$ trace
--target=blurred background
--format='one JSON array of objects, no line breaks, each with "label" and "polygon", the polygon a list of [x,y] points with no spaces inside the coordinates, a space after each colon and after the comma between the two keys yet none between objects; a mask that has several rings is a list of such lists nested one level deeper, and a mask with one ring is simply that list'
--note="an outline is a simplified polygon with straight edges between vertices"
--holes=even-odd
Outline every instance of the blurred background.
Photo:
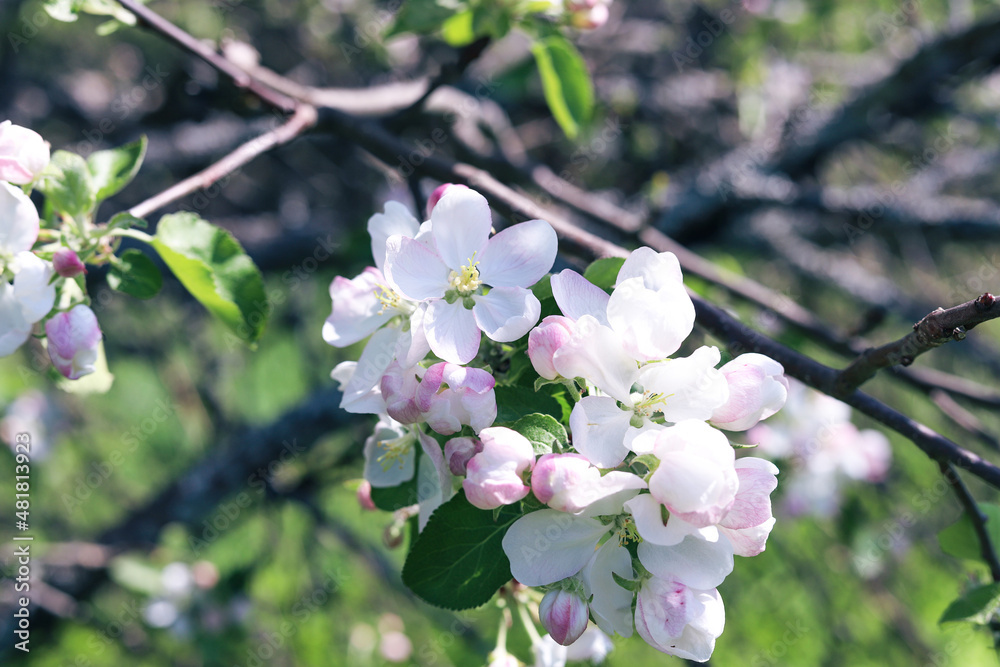
[{"label": "blurred background", "polygon": [[[402,179],[393,168],[370,157],[343,136],[312,134],[262,156],[219,184],[175,204],[233,231],[264,273],[274,315],[256,351],[247,350],[169,277],[160,295],[144,302],[107,290],[101,270],[87,275],[115,384],[104,394],[70,394],[55,385],[40,345],[0,360],[0,439],[32,434],[33,627],[30,655],[1,646],[3,665],[482,665],[497,633],[497,608],[457,614],[431,608],[407,592],[399,579],[405,549],[384,546],[395,521],[389,513],[363,511],[356,498],[363,444],[375,421],[340,413],[330,370],[360,349],[333,350],[320,337],[334,275],[354,276],[371,261],[365,221],[392,198],[420,210],[435,181]],[[891,2],[617,0],[607,25],[575,38],[594,76],[597,116],[574,142],[565,138],[548,112],[526,38],[515,34],[493,45],[427,108],[393,131],[417,151],[435,135],[432,150],[498,170],[544,164],[568,183],[601,196],[733,272],[753,278],[817,314],[834,336],[882,342],[898,338],[934,307],[956,305],[1000,286],[1000,218],[998,214],[1000,7],[975,0]],[[712,665],[978,665],[994,663],[993,637],[964,625],[936,623],[947,605],[987,570],[943,553],[936,535],[962,513],[934,464],[912,444],[801,388],[796,405],[747,436],[782,468],[775,505],[778,521],[764,555],[739,561],[721,588],[728,621]],[[97,35],[103,20],[88,15],[69,25],[49,19],[39,2],[0,1],[0,118],[32,128],[57,147],[85,154],[149,135],[149,153],[136,181],[99,211],[102,221],[198,171],[276,123],[274,115],[208,66],[140,28]],[[403,35],[384,42],[396,4],[358,0],[158,0],[150,6],[191,33],[306,86],[349,88],[416,80],[455,60],[455,51],[434,38]],[[992,461],[1000,460],[998,401],[928,392],[884,374],[866,390]],[[916,362],[996,389],[1000,362],[1000,326],[987,324]],[[760,330],[827,364],[847,363],[830,346],[703,280],[688,277],[689,285]],[[617,642],[605,665],[682,664],[635,639]],[[5,577],[13,576],[12,509],[0,524],[0,564]],[[13,454],[3,447],[0,498],[13,497]],[[971,481],[976,497],[995,502],[996,492]],[[0,604],[12,605],[12,582],[0,583]],[[523,651],[528,639],[515,630],[511,641]]]}]

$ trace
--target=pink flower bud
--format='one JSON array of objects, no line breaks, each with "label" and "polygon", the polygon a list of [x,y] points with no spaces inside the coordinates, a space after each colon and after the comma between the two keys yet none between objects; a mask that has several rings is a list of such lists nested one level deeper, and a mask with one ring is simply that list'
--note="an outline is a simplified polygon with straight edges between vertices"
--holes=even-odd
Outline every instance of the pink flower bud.
[{"label": "pink flower bud", "polygon": [[458,432],[463,425],[469,425],[477,433],[492,424],[496,417],[495,378],[487,371],[446,362],[440,362],[427,369],[415,394],[416,406],[421,410],[423,419],[437,434],[448,435]]},{"label": "pink flower bud", "polygon": [[732,431],[744,431],[777,412],[786,402],[788,391],[788,382],[783,373],[783,366],[769,357],[756,353],[741,355],[720,368],[729,386],[729,400],[713,412],[711,422],[719,428]]},{"label": "pink flower bud", "polygon": [[32,130],[4,121],[0,126],[0,180],[20,185],[29,184],[35,180],[48,164],[50,157],[49,144],[43,140],[41,136]]},{"label": "pink flower bud", "polygon": [[437,187],[431,194],[427,201],[426,212],[428,218],[430,218],[433,209],[441,198],[449,188],[457,187],[458,188],[467,188],[467,186],[460,184],[445,183]]},{"label": "pink flower bud", "polygon": [[69,379],[74,380],[93,372],[102,335],[95,315],[87,305],[79,304],[67,312],[58,313],[45,324],[45,329],[48,340],[48,351],[53,364],[60,373]]},{"label": "pink flower bud", "polygon": [[587,627],[589,619],[589,608],[587,602],[576,594],[567,590],[551,590],[545,594],[539,605],[539,616],[541,623],[548,631],[551,637],[560,645],[567,646],[579,639]]},{"label": "pink flower bud", "polygon": [[553,363],[553,356],[561,346],[572,338],[574,322],[566,317],[553,315],[544,318],[540,324],[530,332],[528,343],[528,354],[534,368],[541,377],[551,380],[560,376]]},{"label": "pink flower bud", "polygon": [[534,452],[530,443],[523,435],[504,427],[491,427],[481,431],[479,435],[484,449],[469,460],[463,487],[470,503],[482,509],[492,509],[516,502],[526,496],[531,489],[524,483],[523,476],[535,463]]},{"label": "pink flower bud", "polygon": [[85,266],[73,250],[66,247],[61,247],[54,252],[53,259],[53,265],[56,273],[63,277],[71,278],[86,272]]},{"label": "pink flower bud", "polygon": [[598,28],[604,25],[608,21],[610,14],[608,7],[604,4],[598,3],[589,8],[584,8],[577,10],[572,10],[570,16],[571,24],[575,27],[582,30],[590,30]]},{"label": "pink flower bud", "polygon": [[466,475],[467,468],[469,460],[476,454],[483,451],[483,443],[477,439],[468,437],[461,437],[449,440],[444,447],[444,456],[453,475],[462,477]]},{"label": "pink flower bud", "polygon": [[356,496],[361,508],[368,511],[372,511],[376,509],[376,506],[371,498],[372,486],[368,480],[363,480],[357,489]]},{"label": "pink flower bud", "polygon": [[536,498],[550,507],[564,512],[577,513],[586,507],[592,494],[591,490],[597,487],[601,478],[599,470],[593,466],[587,458],[578,454],[546,454],[539,458],[533,470],[531,479],[532,491]]}]

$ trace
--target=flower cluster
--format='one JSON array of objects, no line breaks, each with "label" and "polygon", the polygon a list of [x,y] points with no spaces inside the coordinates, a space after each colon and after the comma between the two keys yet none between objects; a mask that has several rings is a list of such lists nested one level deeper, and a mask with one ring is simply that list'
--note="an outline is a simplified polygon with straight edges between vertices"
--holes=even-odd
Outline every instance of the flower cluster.
[{"label": "flower cluster", "polygon": [[891,446],[885,435],[874,429],[858,429],[851,421],[851,409],[845,404],[793,380],[789,386],[788,407],[777,421],[758,425],[747,432],[749,442],[760,444],[758,450],[762,456],[789,461],[788,477],[783,487],[782,509],[787,516],[813,515],[830,517],[837,513],[841,503],[844,487],[854,481],[882,482],[888,473],[892,458]]},{"label": "flower cluster", "polygon": [[69,302],[52,313],[66,280],[80,275],[85,269],[76,252],[60,243],[56,234],[45,234],[50,243],[40,242],[41,227],[39,213],[28,195],[50,162],[50,147],[35,131],[6,122],[0,123],[0,357],[10,355],[26,342],[37,324],[44,322],[49,354],[55,368],[64,376],[74,380],[93,371],[102,335],[95,316],[87,304]]},{"label": "flower cluster", "polygon": [[[724,609],[717,587],[734,568],[734,555],[753,556],[763,551],[774,522],[769,498],[777,483],[777,467],[764,459],[737,456],[724,431],[745,431],[781,409],[789,389],[780,364],[760,354],[744,354],[720,367],[720,350],[704,345],[678,357],[696,317],[675,256],[641,247],[624,260],[609,292],[569,268],[546,279],[557,252],[556,236],[547,222],[535,220],[514,225],[490,238],[491,216],[485,198],[464,186],[446,185],[432,195],[428,220],[420,224],[401,204],[391,202],[368,222],[375,264],[353,280],[336,278],[330,288],[334,308],[322,331],[326,342],[341,348],[371,336],[358,360],[339,363],[332,375],[342,384],[344,410],[380,415],[375,432],[365,444],[365,476],[372,489],[395,487],[417,478],[418,527],[423,531],[431,513],[460,489],[467,503],[483,510],[519,512],[501,539],[513,579],[538,591],[537,618],[549,634],[534,641],[537,665],[562,665],[582,637],[595,646],[594,634],[639,635],[657,650],[692,660],[707,661],[724,626]],[[562,391],[569,417],[554,413],[546,418],[570,426],[565,442],[543,443],[516,421],[496,422],[498,382],[530,402]],[[516,358],[526,352],[531,367],[514,380],[506,374]],[[494,655],[515,662],[500,645]]]}]

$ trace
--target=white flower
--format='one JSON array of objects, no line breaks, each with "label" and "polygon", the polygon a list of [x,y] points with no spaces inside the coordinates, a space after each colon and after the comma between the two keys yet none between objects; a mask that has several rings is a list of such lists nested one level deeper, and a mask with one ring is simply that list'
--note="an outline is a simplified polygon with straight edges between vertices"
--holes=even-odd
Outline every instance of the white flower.
[{"label": "white flower", "polygon": [[[496,341],[509,342],[524,336],[538,320],[541,303],[527,288],[539,280],[551,268],[557,249],[556,233],[546,221],[534,220],[514,225],[490,238],[491,216],[485,197],[467,188],[448,188],[431,213],[432,242],[426,245],[418,240],[401,235],[390,236],[387,242],[385,274],[402,295],[413,300],[428,302],[424,325],[430,349],[440,358],[454,363],[467,364],[477,355],[481,332]],[[493,288],[484,295],[483,286]]]},{"label": "white flower", "polygon": [[13,285],[0,276],[0,357],[10,355],[28,339],[33,324],[43,318],[53,307],[55,300],[55,286],[49,284],[53,271],[51,264],[40,259],[32,253],[24,251],[16,254],[10,266],[14,275]]},{"label": "white flower", "polygon": [[714,649],[716,638],[720,636],[724,628],[725,620],[724,606],[717,590],[700,590],[689,587],[678,581],[654,576],[645,580],[638,593],[635,615],[635,623],[638,634],[653,647],[665,653],[700,662],[708,661]]}]

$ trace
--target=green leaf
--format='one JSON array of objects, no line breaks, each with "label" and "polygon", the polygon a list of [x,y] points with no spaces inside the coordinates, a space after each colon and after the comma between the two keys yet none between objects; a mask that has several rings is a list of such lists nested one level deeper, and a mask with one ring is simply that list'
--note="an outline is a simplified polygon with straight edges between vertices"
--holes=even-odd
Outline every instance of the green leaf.
[{"label": "green leaf", "polygon": [[[963,514],[957,522],[939,532],[938,539],[943,551],[955,557],[972,560],[982,560],[981,546],[976,534],[971,520],[968,514]],[[980,503],[980,510],[987,516],[986,530],[995,547],[1000,547],[1000,506],[988,503]]]},{"label": "green leaf", "polygon": [[551,35],[535,43],[532,48],[541,78],[546,101],[555,119],[567,136],[572,139],[578,135],[581,127],[590,119],[593,110],[594,98],[593,86],[583,58],[574,46],[561,35]]},{"label": "green leaf", "polygon": [[613,257],[599,259],[591,263],[584,272],[584,277],[589,281],[602,289],[609,290],[613,288],[617,280],[617,276],[624,262],[624,258]]},{"label": "green leaf", "polygon": [[77,218],[90,214],[96,203],[95,195],[96,191],[86,162],[81,156],[61,150],[54,153],[39,182],[38,188],[48,199],[56,211],[73,218]]},{"label": "green leaf", "polygon": [[202,304],[240,338],[250,344],[255,343],[262,334],[270,309],[260,272],[236,240],[230,233],[211,224],[189,211],[164,216],[159,223],[153,246],[180,281]]},{"label": "green leaf", "polygon": [[82,4],[82,0],[46,0],[43,6],[44,10],[55,20],[66,22],[75,22],[78,18],[78,13]]},{"label": "green leaf", "polygon": [[553,294],[551,284],[551,274],[547,274],[530,288],[532,292],[539,301],[553,298]]},{"label": "green leaf", "polygon": [[480,606],[489,601],[500,587],[511,580],[509,561],[502,548],[502,540],[507,530],[522,514],[510,506],[503,507],[495,520],[493,511],[478,509],[469,503],[462,491],[440,506],[432,515],[410,551],[402,572],[403,581],[415,594],[431,604],[451,610],[462,610]]},{"label": "green leaf", "polygon": [[475,41],[476,37],[473,25],[473,13],[470,9],[465,11],[455,14],[448,18],[442,25],[442,37],[450,46],[457,47],[465,46]]},{"label": "green leaf", "polygon": [[986,625],[1000,605],[1000,583],[992,583],[975,587],[966,592],[963,596],[952,602],[939,619],[939,623],[966,621],[982,625]]},{"label": "green leaf", "polygon": [[107,224],[108,229],[137,227],[144,229],[149,225],[144,219],[137,217],[126,211],[114,215]]},{"label": "green leaf", "polygon": [[530,441],[536,455],[550,453],[554,450],[558,451],[569,446],[568,436],[565,427],[552,416],[545,414],[535,413],[523,417],[512,423],[500,424],[520,433]]},{"label": "green leaf", "polygon": [[510,423],[515,422],[525,416],[538,413],[553,414],[562,414],[562,409],[558,401],[551,396],[543,393],[537,393],[528,388],[517,386],[496,386],[494,389],[498,411],[495,423]]},{"label": "green leaf", "polygon": [[374,505],[381,510],[391,512],[417,504],[418,498],[417,476],[415,473],[412,478],[406,482],[393,487],[371,487],[371,497]]},{"label": "green leaf", "polygon": [[443,7],[437,0],[407,0],[396,16],[393,24],[385,35],[386,38],[409,32],[423,34],[434,32],[456,13],[456,8]]},{"label": "green leaf", "polygon": [[122,254],[118,261],[111,265],[107,278],[108,285],[115,290],[142,299],[147,299],[156,295],[162,287],[162,275],[153,261],[139,250],[129,249]]},{"label": "green leaf", "polygon": [[147,138],[143,135],[139,140],[117,148],[95,152],[86,160],[96,192],[96,200],[103,200],[119,192],[134,178],[142,163],[147,147]]}]

